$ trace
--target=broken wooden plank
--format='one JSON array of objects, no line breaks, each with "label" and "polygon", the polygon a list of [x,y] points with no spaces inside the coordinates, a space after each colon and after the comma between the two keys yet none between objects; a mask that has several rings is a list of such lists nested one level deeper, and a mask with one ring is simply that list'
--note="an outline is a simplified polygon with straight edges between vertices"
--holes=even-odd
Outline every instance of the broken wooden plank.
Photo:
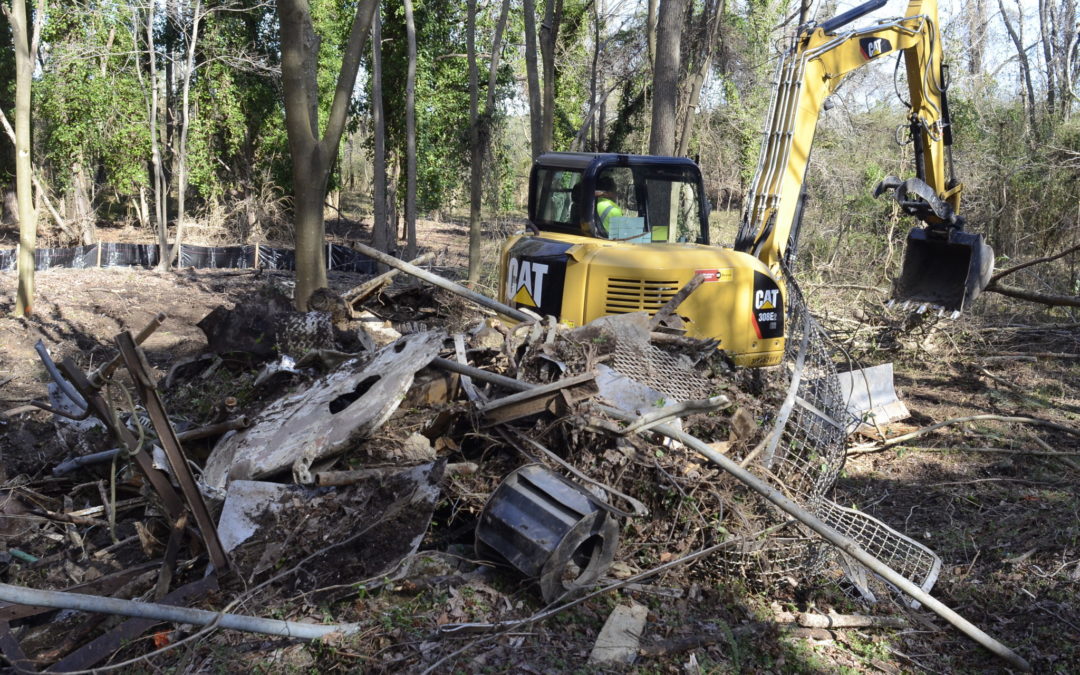
[{"label": "broken wooden plank", "polygon": [[216,570],[226,570],[229,566],[229,560],[219,540],[214,522],[206,505],[171,423],[149,374],[142,354],[136,345],[130,332],[123,332],[115,337],[125,365],[130,374],[139,398],[147,411],[168,461],[173,477],[177,480]]},{"label": "broken wooden plank", "polygon": [[7,621],[0,621],[0,650],[8,663],[16,673],[36,673],[37,671],[33,662],[27,657],[18,641],[13,634]]},{"label": "broken wooden plank", "polygon": [[[151,618],[131,618],[95,639],[72,652],[59,661],[46,668],[46,672],[56,672],[79,671],[89,669],[126,644],[162,621]],[[199,580],[180,587],[163,598],[160,602],[166,605],[184,605],[218,588],[217,576],[212,574]]]},{"label": "broken wooden plank", "polygon": [[649,321],[649,331],[655,331],[665,321],[671,317],[678,309],[681,304],[704,282],[706,278],[704,274],[699,272],[660,308]]},{"label": "broken wooden plank", "polygon": [[[391,282],[402,270],[393,268],[352,289],[343,294],[342,297],[351,309],[379,291]],[[422,254],[408,263],[414,266],[418,266],[431,261],[434,257],[434,253],[429,252]]]},{"label": "broken wooden plank", "polygon": [[609,616],[597,637],[588,659],[588,664],[601,665],[632,665],[638,654],[640,639],[644,629],[648,612],[647,606],[636,603],[616,606]]},{"label": "broken wooden plank", "polygon": [[485,426],[504,423],[546,411],[555,413],[565,412],[565,408],[579,401],[589,399],[599,391],[595,381],[595,373],[590,372],[567,378],[545,385],[539,385],[532,389],[491,401],[477,408],[483,416]]},{"label": "broken wooden plank", "polygon": [[142,449],[138,440],[132,432],[123,425],[116,424],[112,408],[90,382],[79,367],[69,358],[65,358],[59,366],[64,375],[79,391],[85,398],[93,414],[105,424],[112,434],[128,451],[140,470],[161,498],[170,519],[174,520],[180,516],[184,509],[182,501],[166,475],[154,466],[149,453]]},{"label": "broken wooden plank", "polygon": [[[462,375],[460,378],[460,383],[468,399],[473,402],[478,402],[484,400],[476,389],[472,381],[468,376]],[[455,356],[458,362],[465,365],[468,365],[463,333],[454,334]]]}]

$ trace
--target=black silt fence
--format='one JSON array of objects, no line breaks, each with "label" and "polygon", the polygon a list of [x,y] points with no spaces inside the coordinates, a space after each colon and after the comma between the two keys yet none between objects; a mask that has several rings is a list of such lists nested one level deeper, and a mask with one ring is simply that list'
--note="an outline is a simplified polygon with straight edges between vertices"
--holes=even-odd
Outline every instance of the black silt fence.
[{"label": "black silt fence", "polygon": [[[53,268],[131,267],[155,267],[160,259],[158,244],[101,243],[71,248],[39,249],[35,250],[35,270],[43,270]],[[296,258],[294,250],[256,245],[221,247],[181,245],[179,256],[179,266],[203,269],[234,269],[259,268],[275,270],[295,270]],[[327,269],[332,270],[369,274],[376,273],[376,262],[345,246],[328,243],[326,251]],[[0,250],[0,271],[14,271],[17,266],[17,249]]]}]

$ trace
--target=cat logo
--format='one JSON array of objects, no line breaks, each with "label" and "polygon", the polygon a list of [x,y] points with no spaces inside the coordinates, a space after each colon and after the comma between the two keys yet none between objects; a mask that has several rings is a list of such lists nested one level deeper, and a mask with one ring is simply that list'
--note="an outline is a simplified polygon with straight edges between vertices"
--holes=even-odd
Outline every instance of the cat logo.
[{"label": "cat logo", "polygon": [[779,289],[771,289],[767,290],[756,290],[755,295],[754,307],[758,310],[769,310],[776,309],[777,299],[779,293]]},{"label": "cat logo", "polygon": [[886,38],[871,38],[869,37],[861,39],[859,44],[861,52],[865,59],[869,60],[892,50],[892,45]]},{"label": "cat logo", "polygon": [[543,300],[544,277],[548,273],[549,265],[532,261],[510,258],[509,261],[506,287],[510,302],[539,308]]}]

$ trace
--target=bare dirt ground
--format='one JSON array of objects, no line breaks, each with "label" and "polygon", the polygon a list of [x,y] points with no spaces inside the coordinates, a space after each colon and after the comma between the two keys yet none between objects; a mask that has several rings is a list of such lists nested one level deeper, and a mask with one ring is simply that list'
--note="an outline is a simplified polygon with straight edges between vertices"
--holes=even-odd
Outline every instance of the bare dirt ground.
[{"label": "bare dirt ground", "polygon": [[[485,575],[458,586],[402,583],[393,587],[357,592],[329,605],[283,594],[272,611],[276,616],[314,621],[357,621],[365,626],[358,636],[319,643],[302,643],[221,631],[128,668],[198,672],[287,671],[436,672],[760,672],[764,673],[905,672],[1007,672],[1004,664],[928,611],[911,609],[890,597],[866,606],[824,579],[795,580],[766,588],[744,580],[677,568],[634,588],[608,593],[516,632],[493,637],[434,638],[434,630],[443,622],[528,616],[542,607],[534,591],[509,574]],[[950,426],[885,450],[853,447],[834,494],[835,501],[859,508],[934,549],[944,563],[932,594],[1029,660],[1037,672],[1071,673],[1080,670],[1080,499],[1080,436],[1046,424],[981,419]],[[897,386],[913,417],[887,430],[891,436],[949,419],[979,415],[1033,418],[1078,430],[1080,420],[1080,325],[1076,316],[1039,314],[1021,306],[991,302],[985,313],[950,323],[881,310],[880,298],[824,289],[811,300],[838,343],[869,364],[893,360],[897,369]],[[202,352],[207,342],[195,323],[217,306],[236,306],[278,288],[289,292],[288,274],[227,271],[48,270],[38,274],[37,312],[31,319],[13,319],[14,274],[0,274],[0,412],[42,395],[47,378],[33,348],[40,338],[57,361],[68,356],[85,369],[113,355],[112,338],[122,330],[137,331],[159,311],[169,316],[144,347],[157,377],[164,376],[174,362]],[[71,453],[44,412],[0,419],[1,478],[45,491],[61,489],[49,470]],[[637,664],[623,668],[587,667],[585,658],[611,609],[631,597],[650,611]],[[471,533],[448,504],[437,513],[425,546],[445,552],[431,557],[438,578],[465,574],[444,561],[470,555]],[[776,621],[777,612],[830,612],[903,618],[901,628],[795,629]],[[181,396],[167,394],[170,412],[200,422],[222,396],[235,392],[237,380],[224,374]],[[458,223],[428,223],[421,237],[422,250],[435,250],[441,269],[462,268],[466,228]],[[428,322],[462,322],[468,309],[447,301]],[[116,660],[151,652],[148,637],[122,649]],[[333,275],[332,286],[343,291],[363,280],[356,275]],[[81,504],[81,486],[70,480],[62,486]],[[229,597],[210,597],[204,606],[223,607]],[[671,554],[656,550],[647,554],[662,562]],[[255,409],[261,401],[254,395],[242,401]],[[1048,457],[1051,452],[1079,453],[1070,457]]]}]

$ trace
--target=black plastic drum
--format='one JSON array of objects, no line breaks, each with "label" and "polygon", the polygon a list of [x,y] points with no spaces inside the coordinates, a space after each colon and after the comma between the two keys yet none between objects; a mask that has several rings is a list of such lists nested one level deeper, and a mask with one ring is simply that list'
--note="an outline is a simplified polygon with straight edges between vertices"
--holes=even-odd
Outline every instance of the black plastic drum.
[{"label": "black plastic drum", "polygon": [[476,529],[476,548],[479,556],[489,558],[495,553],[524,575],[537,580],[544,600],[549,603],[572,594],[596,581],[611,566],[618,543],[618,527],[616,519],[598,504],[598,499],[580,486],[566,480],[539,464],[531,464],[520,468],[508,475],[492,494],[484,508]]}]

